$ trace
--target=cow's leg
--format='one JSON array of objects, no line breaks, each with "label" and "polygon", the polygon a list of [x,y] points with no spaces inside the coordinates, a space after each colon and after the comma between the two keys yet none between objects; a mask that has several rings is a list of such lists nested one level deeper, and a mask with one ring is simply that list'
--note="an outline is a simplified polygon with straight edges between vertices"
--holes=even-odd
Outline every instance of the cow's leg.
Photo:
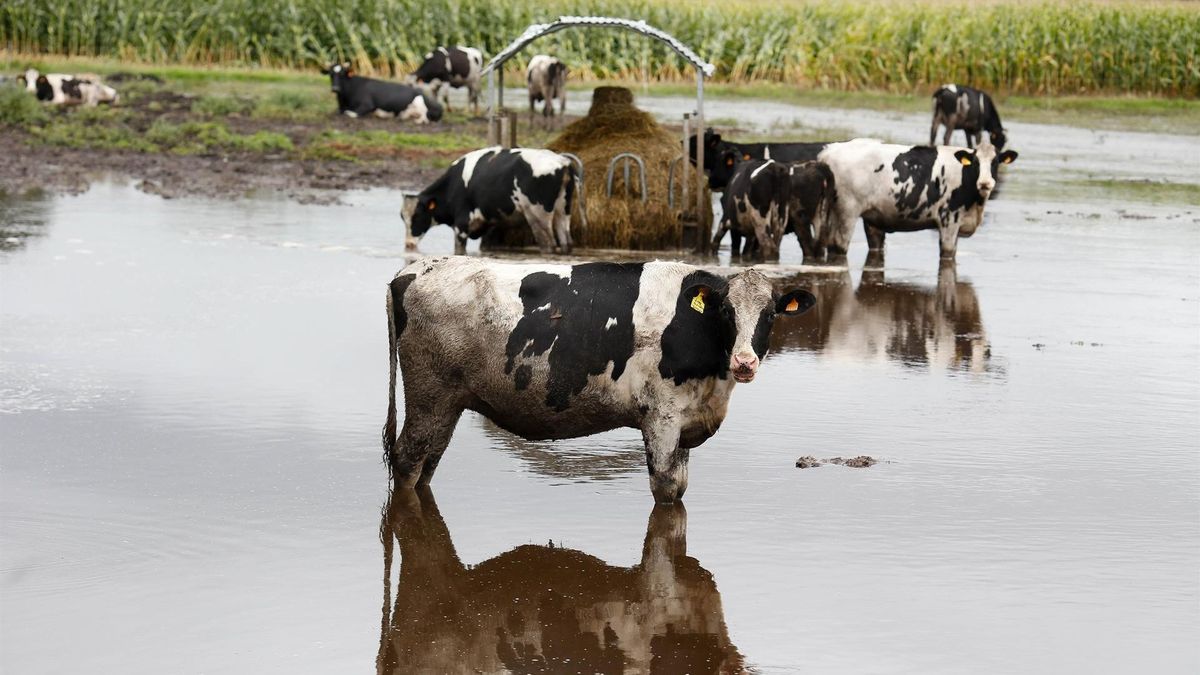
[{"label": "cow's leg", "polygon": [[975,137],[975,133],[969,130],[963,130],[966,138],[966,145],[968,149],[973,149],[976,142],[977,142],[977,138]]},{"label": "cow's leg", "polygon": [[711,250],[714,255],[718,252],[720,244],[726,233],[730,228],[730,224],[726,221],[723,218],[719,223],[715,234],[711,242]]},{"label": "cow's leg", "polygon": [[954,127],[951,123],[947,122],[946,129],[943,140],[943,145],[950,145],[954,128]]},{"label": "cow's leg", "polygon": [[731,256],[741,257],[743,252],[743,236],[736,225],[733,225],[730,230],[730,244]]},{"label": "cow's leg", "polygon": [[648,420],[643,429],[643,433],[651,490],[656,501],[660,503],[671,503],[681,499],[687,487],[689,450],[680,446],[680,429],[677,423],[669,419],[660,418]]},{"label": "cow's leg", "polygon": [[553,213],[549,214],[541,213],[537,214],[526,212],[525,216],[537,244],[541,253],[546,254],[551,253],[555,245],[553,227],[553,222],[554,218]]},{"label": "cow's leg", "polygon": [[408,488],[428,484],[450,440],[463,410],[448,392],[446,396],[425,392],[419,396],[415,391],[411,396],[406,390],[404,425],[389,456],[391,473],[395,486]]},{"label": "cow's leg", "polygon": [[886,232],[873,224],[865,218],[863,220],[863,228],[868,244],[869,251],[882,253],[885,247]]},{"label": "cow's leg", "polygon": [[[930,146],[936,146],[936,137],[939,125],[939,121],[936,111],[932,122],[930,136]],[[936,103],[935,106],[936,109]]]},{"label": "cow's leg", "polygon": [[942,223],[939,228],[939,234],[940,256],[942,260],[953,260],[956,256],[956,249],[958,238],[958,225]]},{"label": "cow's leg", "polygon": [[534,129],[535,113],[535,108],[536,98],[534,94],[530,93],[529,96],[529,121],[530,129]]},{"label": "cow's leg", "polygon": [[570,233],[570,215],[565,212],[565,208],[557,208],[553,214],[553,226],[555,238],[559,248],[560,253],[567,254],[571,252],[573,244]]},{"label": "cow's leg", "polygon": [[468,236],[468,231],[466,227],[460,227],[456,226],[454,229],[455,233],[454,248],[455,246],[455,255],[465,255]]}]

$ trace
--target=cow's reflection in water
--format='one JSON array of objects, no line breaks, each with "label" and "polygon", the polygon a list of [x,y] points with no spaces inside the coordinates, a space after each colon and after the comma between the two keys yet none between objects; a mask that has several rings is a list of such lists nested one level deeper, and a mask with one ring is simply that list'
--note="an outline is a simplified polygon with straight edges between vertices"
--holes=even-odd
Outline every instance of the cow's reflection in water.
[{"label": "cow's reflection in water", "polygon": [[909,366],[921,366],[993,374],[1001,369],[992,360],[975,288],[969,282],[959,281],[953,261],[940,265],[936,287],[914,283],[886,281],[882,269],[864,268],[857,290],[853,286],[849,272],[780,280],[781,285],[805,287],[817,297],[814,309],[800,317],[786,317],[777,323],[771,337],[771,351],[803,350],[860,360],[888,359]]},{"label": "cow's reflection in water", "polygon": [[[728,639],[720,599],[712,575],[686,554],[686,512],[682,504],[658,505],[651,511],[640,563],[630,568],[612,566],[581,551],[547,545],[522,545],[471,567],[464,566],[457,556],[448,530],[428,488],[394,490],[383,514],[380,531],[384,552],[384,605],[377,665],[379,673],[455,673],[459,672],[566,673],[743,673],[743,659]],[[393,605],[391,583],[395,542],[399,542],[400,568]]]}]

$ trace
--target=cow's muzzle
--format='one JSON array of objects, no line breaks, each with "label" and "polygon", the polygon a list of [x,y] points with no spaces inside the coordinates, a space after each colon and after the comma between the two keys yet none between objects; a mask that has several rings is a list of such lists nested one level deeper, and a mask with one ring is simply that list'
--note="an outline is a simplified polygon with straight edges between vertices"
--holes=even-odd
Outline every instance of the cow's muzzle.
[{"label": "cow's muzzle", "polygon": [[752,353],[750,354],[735,354],[731,360],[730,369],[736,382],[743,383],[748,383],[754,380],[759,363],[759,358]]}]

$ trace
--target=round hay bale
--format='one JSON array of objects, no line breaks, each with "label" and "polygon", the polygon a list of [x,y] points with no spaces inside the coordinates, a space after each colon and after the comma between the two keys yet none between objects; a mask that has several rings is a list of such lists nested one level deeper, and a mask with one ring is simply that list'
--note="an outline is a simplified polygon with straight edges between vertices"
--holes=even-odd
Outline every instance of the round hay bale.
[{"label": "round hay bale", "polygon": [[[585,205],[587,212],[587,229],[583,228],[577,215],[572,216],[572,235],[575,245],[580,247],[634,250],[678,249],[682,241],[682,167],[676,167],[676,204],[673,210],[668,206],[668,181],[671,164],[682,154],[681,136],[660,126],[651,115],[636,108],[632,91],[622,87],[598,87],[594,92],[589,114],[569,125],[546,146],[557,152],[573,153],[582,160],[585,170]],[[646,168],[646,202],[641,201],[641,187],[636,164],[630,166],[628,191],[625,184],[625,172],[621,164],[615,167],[612,198],[607,196],[607,171],[612,158],[627,152],[641,156]],[[528,228],[507,228],[489,242],[505,246],[524,246],[533,244]],[[699,237],[711,231],[711,209],[705,209]],[[691,207],[695,204],[695,170],[691,173],[693,184],[689,187]],[[711,195],[705,187],[705,204],[711,203]]]}]

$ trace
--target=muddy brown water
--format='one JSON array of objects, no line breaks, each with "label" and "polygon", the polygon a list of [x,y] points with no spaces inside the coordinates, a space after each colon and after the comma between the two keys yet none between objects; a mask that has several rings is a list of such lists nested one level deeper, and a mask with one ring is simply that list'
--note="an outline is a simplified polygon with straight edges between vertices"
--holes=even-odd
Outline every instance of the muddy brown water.
[{"label": "muddy brown water", "polygon": [[[0,205],[0,661],[2,672],[238,673],[303,672],[574,672],[1197,672],[1200,664],[1200,208],[1050,191],[1015,174],[978,235],[961,243],[957,266],[939,266],[931,233],[892,236],[884,269],[862,269],[865,246],[857,233],[847,269],[803,267],[792,239],[774,276],[812,289],[819,302],[809,315],[779,322],[758,380],[737,387],[724,428],[693,455],[685,507],[656,508],[650,499],[638,432],[626,430],[560,443],[523,442],[470,413],[463,418],[430,492],[389,495],[378,440],[386,405],[387,368],[384,288],[404,257],[393,191],[350,192],[347,206],[300,205],[267,197],[230,203],[153,197],[121,181],[97,183],[85,194]],[[875,466],[794,468],[805,457],[875,457]],[[450,251],[451,240],[443,227],[421,243],[426,253]]]}]

